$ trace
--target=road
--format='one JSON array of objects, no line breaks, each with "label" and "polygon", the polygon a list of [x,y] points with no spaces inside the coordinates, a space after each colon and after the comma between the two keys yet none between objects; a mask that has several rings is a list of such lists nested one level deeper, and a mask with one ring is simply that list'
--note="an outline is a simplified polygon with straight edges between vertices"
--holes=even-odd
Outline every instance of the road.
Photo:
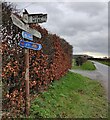
[{"label": "road", "polygon": [[70,71],[81,74],[84,76],[86,76],[92,79],[93,80],[99,80],[101,82],[104,87],[105,88],[108,100],[110,101],[110,92],[107,91],[110,91],[110,88],[108,88],[108,82],[109,78],[108,75],[108,71],[110,71],[110,67],[109,67],[106,65],[102,64],[98,62],[92,61],[96,67],[96,70],[92,71],[89,71],[85,70],[87,71],[81,70],[70,70]]}]

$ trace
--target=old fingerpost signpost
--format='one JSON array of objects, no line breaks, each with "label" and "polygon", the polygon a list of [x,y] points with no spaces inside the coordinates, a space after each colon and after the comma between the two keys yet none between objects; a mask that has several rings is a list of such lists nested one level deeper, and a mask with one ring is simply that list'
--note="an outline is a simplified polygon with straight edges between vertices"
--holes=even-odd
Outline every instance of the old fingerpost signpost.
[{"label": "old fingerpost signpost", "polygon": [[23,30],[22,33],[23,40],[20,40],[18,44],[21,47],[25,49],[25,63],[26,67],[25,76],[25,80],[26,96],[26,105],[25,103],[26,117],[30,116],[29,115],[30,103],[30,97],[29,82],[29,49],[36,50],[40,50],[42,49],[42,45],[37,43],[32,42],[33,40],[33,36],[38,37],[36,38],[41,38],[41,33],[36,30],[29,27],[30,22],[31,24],[35,24],[42,23],[47,21],[47,14],[29,14],[26,9],[24,13],[23,11],[23,16],[22,20],[17,17],[16,15],[12,14],[11,17],[13,24],[17,26],[18,27]]}]

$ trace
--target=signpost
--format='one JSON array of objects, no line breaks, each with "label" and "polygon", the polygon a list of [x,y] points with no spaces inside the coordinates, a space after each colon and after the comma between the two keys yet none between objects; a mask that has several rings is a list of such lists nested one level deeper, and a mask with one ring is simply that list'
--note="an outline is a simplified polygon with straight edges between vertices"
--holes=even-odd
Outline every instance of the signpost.
[{"label": "signpost", "polygon": [[22,40],[21,39],[18,45],[21,47],[35,50],[41,50],[42,47],[41,44],[30,42]]},{"label": "signpost", "polygon": [[13,23],[14,24],[21,29],[30,33],[36,37],[41,38],[41,33],[34,29],[30,28],[28,24],[23,23],[16,15],[12,14],[11,15],[11,16]]},{"label": "signpost", "polygon": [[[26,85],[25,89],[26,87],[26,101],[25,105],[26,111],[26,116],[29,116],[30,102],[30,97],[29,82],[29,49],[38,50],[41,50],[42,47],[41,44],[39,44],[35,43],[22,40],[20,40],[20,42],[18,44],[19,46],[25,48],[29,48],[27,49],[25,49],[25,63],[26,67],[25,78],[26,82],[25,87]],[[22,33],[22,37],[29,40],[33,40],[33,36],[32,35],[28,33],[23,31]]]},{"label": "signpost", "polygon": [[[47,14],[28,14],[27,10],[25,10],[24,14],[23,12],[23,17],[21,21],[16,15],[12,14],[11,13],[11,18],[14,25],[15,25],[21,29],[25,31],[22,32],[22,37],[25,39],[33,41],[33,36],[40,38],[41,38],[41,33],[36,30],[29,27],[29,23],[33,24],[46,22],[47,20]],[[28,48],[26,49],[25,50],[25,60],[26,70],[25,74],[26,88],[26,105],[25,103],[26,107],[25,105],[26,110],[26,114],[27,118],[29,116],[30,102],[29,87],[29,49],[37,50],[41,50],[42,46],[42,45],[37,43],[21,40],[20,41],[18,44],[19,46],[23,48]]]}]

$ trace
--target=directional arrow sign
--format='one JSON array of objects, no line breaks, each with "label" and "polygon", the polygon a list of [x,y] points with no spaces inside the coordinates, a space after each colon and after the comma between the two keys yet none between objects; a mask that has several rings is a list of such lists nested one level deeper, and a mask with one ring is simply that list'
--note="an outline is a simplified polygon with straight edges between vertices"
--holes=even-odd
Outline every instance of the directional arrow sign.
[{"label": "directional arrow sign", "polygon": [[30,33],[35,36],[39,38],[41,38],[41,33],[34,29],[30,28],[28,24],[24,24],[18,17],[13,14],[11,14],[11,16],[13,23],[14,24],[21,29]]},{"label": "directional arrow sign", "polygon": [[35,50],[41,50],[42,47],[41,44],[30,42],[22,40],[20,40],[20,42],[18,44],[20,47],[27,48]]},{"label": "directional arrow sign", "polygon": [[22,31],[22,37],[29,40],[33,41],[33,37],[32,34],[28,33],[29,32]]}]

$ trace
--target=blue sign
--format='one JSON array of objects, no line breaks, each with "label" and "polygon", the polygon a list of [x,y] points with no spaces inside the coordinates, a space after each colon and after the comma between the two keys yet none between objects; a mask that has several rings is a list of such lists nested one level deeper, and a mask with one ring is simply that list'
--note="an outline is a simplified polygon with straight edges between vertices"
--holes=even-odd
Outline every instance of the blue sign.
[{"label": "blue sign", "polygon": [[42,47],[41,44],[30,42],[22,40],[20,40],[20,42],[18,44],[20,47],[27,48],[35,50],[41,50]]},{"label": "blue sign", "polygon": [[29,32],[22,31],[22,37],[29,40],[33,41],[33,37],[32,34],[28,33]]}]

